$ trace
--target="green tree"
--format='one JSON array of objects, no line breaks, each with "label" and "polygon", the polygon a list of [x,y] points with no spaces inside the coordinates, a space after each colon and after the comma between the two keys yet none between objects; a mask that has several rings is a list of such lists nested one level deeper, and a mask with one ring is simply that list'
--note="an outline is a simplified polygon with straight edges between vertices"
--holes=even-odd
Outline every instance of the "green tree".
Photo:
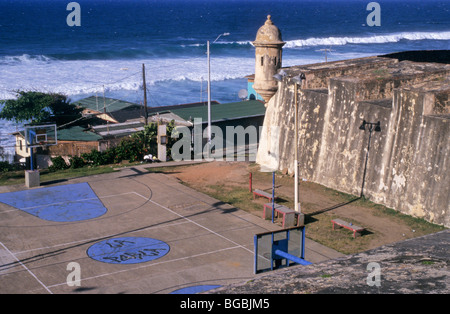
[{"label": "green tree", "polygon": [[81,112],[83,109],[71,104],[65,95],[53,93],[47,93],[31,91],[16,91],[17,97],[16,99],[5,100],[3,109],[0,112],[0,118],[3,119],[18,122],[31,122],[35,124],[50,122],[57,124],[59,126],[69,123],[81,117]]}]

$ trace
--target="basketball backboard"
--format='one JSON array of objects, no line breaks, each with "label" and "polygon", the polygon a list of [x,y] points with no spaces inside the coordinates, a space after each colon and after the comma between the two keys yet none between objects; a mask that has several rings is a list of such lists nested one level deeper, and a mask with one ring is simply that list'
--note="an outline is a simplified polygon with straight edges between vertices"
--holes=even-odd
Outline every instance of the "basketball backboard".
[{"label": "basketball backboard", "polygon": [[282,267],[287,267],[296,264],[307,265],[311,263],[305,260],[305,227],[302,226],[256,234],[254,237],[254,273],[256,274],[261,272],[273,270]]},{"label": "basketball backboard", "polygon": [[25,125],[25,140],[27,148],[40,147],[48,146],[57,145],[57,128],[56,124],[48,124],[44,125]]}]

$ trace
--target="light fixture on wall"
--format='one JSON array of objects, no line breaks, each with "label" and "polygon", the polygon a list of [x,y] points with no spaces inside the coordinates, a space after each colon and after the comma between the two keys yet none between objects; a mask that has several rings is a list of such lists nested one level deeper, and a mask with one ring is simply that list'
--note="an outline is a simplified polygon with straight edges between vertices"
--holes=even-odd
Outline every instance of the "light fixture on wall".
[{"label": "light fixture on wall", "polygon": [[301,85],[303,80],[306,80],[306,77],[304,73],[300,73],[300,74],[292,78],[293,81],[297,84]]},{"label": "light fixture on wall", "polygon": [[[367,124],[369,127],[369,132],[370,132],[374,131],[379,132],[381,131],[380,122],[379,120],[377,123],[374,123],[366,122],[364,119],[363,122],[359,128],[361,130],[365,130]],[[373,127],[373,126],[375,126],[374,130]]]},{"label": "light fixture on wall", "polygon": [[283,70],[281,69],[278,73],[273,76],[274,79],[280,82],[282,81],[283,77],[286,77],[287,75],[287,73]]}]

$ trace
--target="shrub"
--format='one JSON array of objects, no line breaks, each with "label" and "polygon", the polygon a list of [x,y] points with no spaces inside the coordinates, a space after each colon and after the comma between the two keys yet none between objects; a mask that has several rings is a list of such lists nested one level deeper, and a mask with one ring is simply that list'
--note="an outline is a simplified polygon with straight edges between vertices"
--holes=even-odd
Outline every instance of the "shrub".
[{"label": "shrub", "polygon": [[83,158],[76,156],[72,157],[71,157],[69,161],[70,165],[69,167],[73,169],[80,168],[86,165],[86,164]]},{"label": "shrub", "polygon": [[112,148],[108,148],[103,154],[103,158],[105,163],[107,164],[118,163],[121,161],[117,156],[116,149],[115,147],[110,147]]},{"label": "shrub", "polygon": [[69,166],[61,156],[56,156],[58,157],[51,158],[52,164],[52,165],[48,167],[49,171],[54,171],[67,169]]},{"label": "shrub", "polygon": [[[116,147],[112,147],[103,152],[94,149],[89,153],[84,153],[79,157],[71,157],[69,161],[69,165],[67,165],[63,158],[59,156],[51,159],[53,164],[49,169],[51,171],[61,170],[69,168],[75,169],[88,165],[97,166],[118,163],[124,160],[128,160],[129,162],[142,161],[145,155],[149,154],[156,155],[157,153],[157,144],[156,140],[157,130],[157,124],[153,123],[146,126],[143,131],[137,132],[129,137],[122,140]],[[169,141],[167,147],[168,152],[170,155],[170,149],[174,141],[170,136],[174,128],[174,120],[167,126],[167,133]],[[0,171],[4,171],[1,165],[0,163]]]},{"label": "shrub", "polygon": [[14,163],[10,163],[7,161],[0,161],[0,173],[2,172],[17,171],[22,170],[26,170],[25,165]]},{"label": "shrub", "polygon": [[122,140],[119,144],[115,149],[116,155],[119,160],[127,160],[131,162],[143,160],[144,153],[144,149],[142,140],[136,137],[133,137]]},{"label": "shrub", "polygon": [[89,153],[86,153],[82,154],[82,158],[84,159],[86,163],[96,166],[107,164],[107,162],[103,152],[100,152],[94,149]]},{"label": "shrub", "polygon": [[14,167],[6,161],[0,161],[0,172],[5,172],[12,171]]}]

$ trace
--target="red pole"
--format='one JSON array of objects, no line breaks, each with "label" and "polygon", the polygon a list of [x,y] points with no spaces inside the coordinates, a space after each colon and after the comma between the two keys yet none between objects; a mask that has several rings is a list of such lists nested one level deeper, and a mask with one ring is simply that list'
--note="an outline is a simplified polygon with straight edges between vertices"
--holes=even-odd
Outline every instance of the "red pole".
[{"label": "red pole", "polygon": [[252,192],[252,174],[250,171],[249,176],[249,192]]}]

